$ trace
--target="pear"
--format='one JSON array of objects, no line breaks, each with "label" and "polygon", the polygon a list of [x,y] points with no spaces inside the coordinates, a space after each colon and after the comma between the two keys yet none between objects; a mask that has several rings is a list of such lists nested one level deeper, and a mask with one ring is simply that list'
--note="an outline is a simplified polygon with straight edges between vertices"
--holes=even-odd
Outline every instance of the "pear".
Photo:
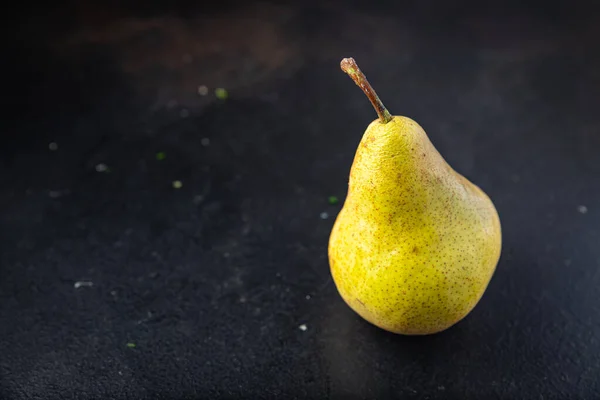
[{"label": "pear", "polygon": [[501,252],[501,227],[498,214],[491,200],[482,190],[450,167],[430,141],[422,127],[411,118],[390,115],[354,60],[350,58],[341,61],[341,67],[365,93],[380,117],[368,126],[357,149],[350,173],[347,197],[333,227],[329,240],[328,253],[331,273],[339,294],[348,305],[365,320],[387,331],[407,335],[425,335],[443,331],[463,319],[476,305],[485,291],[495,271]]}]

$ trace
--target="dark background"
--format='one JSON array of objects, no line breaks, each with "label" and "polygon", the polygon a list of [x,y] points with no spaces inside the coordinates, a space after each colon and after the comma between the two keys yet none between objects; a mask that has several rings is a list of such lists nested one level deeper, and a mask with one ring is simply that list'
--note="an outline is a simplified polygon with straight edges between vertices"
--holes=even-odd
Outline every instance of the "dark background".
[{"label": "dark background", "polygon": [[[76,2],[47,5],[23,4],[4,16],[2,138],[0,145],[0,399],[269,398],[332,398],[591,399],[600,397],[600,111],[600,12],[585,2],[441,2],[308,2],[296,5],[280,2],[128,2]],[[344,198],[350,164],[363,131],[376,116],[364,95],[339,68],[340,58],[354,56],[392,113],[415,118],[451,165],[481,187],[493,198],[503,222],[504,246],[497,272],[481,302],[465,320],[443,333],[425,337],[406,337],[389,334],[364,322],[342,302],[330,277],[326,250],[329,231],[342,204],[328,205],[328,196]],[[214,96],[215,87],[226,88],[230,97],[221,101]],[[208,96],[198,96],[198,85],[208,86]],[[165,152],[166,160],[156,161],[156,152]],[[176,179],[184,185],[178,190],[171,186]],[[104,162],[109,172],[95,171]],[[74,287],[81,280],[93,286]]]}]

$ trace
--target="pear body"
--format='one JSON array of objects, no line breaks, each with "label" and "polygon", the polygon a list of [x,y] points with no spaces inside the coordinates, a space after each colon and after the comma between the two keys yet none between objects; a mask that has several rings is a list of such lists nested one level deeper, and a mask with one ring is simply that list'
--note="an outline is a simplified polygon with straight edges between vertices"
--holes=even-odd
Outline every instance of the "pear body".
[{"label": "pear body", "polygon": [[331,232],[328,251],[331,272],[338,291],[346,303],[363,318],[382,329],[396,333],[410,335],[432,334],[447,329],[465,317],[476,305],[485,291],[499,261],[502,241],[500,221],[493,203],[483,191],[451,168],[431,143],[421,126],[410,118],[394,116],[390,122],[373,121],[364,133],[351,168],[347,197]]}]

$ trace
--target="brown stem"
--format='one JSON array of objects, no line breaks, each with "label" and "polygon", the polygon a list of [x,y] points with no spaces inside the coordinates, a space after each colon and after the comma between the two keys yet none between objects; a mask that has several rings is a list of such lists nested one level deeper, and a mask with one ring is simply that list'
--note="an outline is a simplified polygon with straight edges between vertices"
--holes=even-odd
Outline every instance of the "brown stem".
[{"label": "brown stem", "polygon": [[378,115],[381,122],[383,123],[387,123],[391,121],[392,117],[381,101],[378,96],[353,58],[344,58],[340,64],[342,71],[349,75],[353,80],[363,91],[370,100]]}]

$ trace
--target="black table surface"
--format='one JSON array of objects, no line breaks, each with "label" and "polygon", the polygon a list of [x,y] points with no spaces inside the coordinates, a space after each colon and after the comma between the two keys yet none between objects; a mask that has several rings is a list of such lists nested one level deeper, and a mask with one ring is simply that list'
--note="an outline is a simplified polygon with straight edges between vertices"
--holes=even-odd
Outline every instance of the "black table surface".
[{"label": "black table surface", "polygon": [[[201,5],[89,3],[72,2],[68,5],[31,9],[16,16],[4,57],[3,139],[0,152],[0,399],[362,398],[600,399],[600,57],[598,12],[575,2],[560,4],[542,2],[519,8],[508,3],[486,9],[473,2],[426,2],[403,8],[384,3],[361,6],[358,2],[293,5],[276,2]],[[375,115],[365,96],[339,68],[340,58],[354,56],[392,113],[412,117],[421,124],[449,163],[491,195],[501,216],[504,236],[502,259],[482,300],[468,317],[447,331],[432,336],[408,337],[390,334],[363,321],[340,298],[329,274],[327,239],[346,192],[349,169],[360,137]],[[213,91],[225,87],[228,97],[220,100]],[[341,203],[330,205],[328,196],[338,196]]]}]

